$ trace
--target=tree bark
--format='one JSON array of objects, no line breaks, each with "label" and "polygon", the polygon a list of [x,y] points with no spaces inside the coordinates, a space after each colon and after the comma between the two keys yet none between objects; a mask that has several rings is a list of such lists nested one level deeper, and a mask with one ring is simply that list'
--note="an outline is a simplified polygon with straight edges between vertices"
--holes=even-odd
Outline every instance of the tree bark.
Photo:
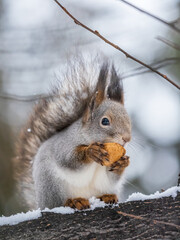
[{"label": "tree bark", "polygon": [[72,240],[81,239],[124,239],[122,240],[131,239],[180,239],[180,194],[179,192],[176,198],[168,197],[158,199],[142,201],[137,201],[122,203],[115,207],[110,206],[103,208],[98,208],[92,211],[81,211],[65,215],[46,212],[41,214],[43,215],[39,219],[24,222],[11,226],[7,225],[0,227],[0,239],[7,240],[13,239],[16,240],[21,239],[26,240],[26,239],[48,240],[52,239],[55,240],[68,239]]}]

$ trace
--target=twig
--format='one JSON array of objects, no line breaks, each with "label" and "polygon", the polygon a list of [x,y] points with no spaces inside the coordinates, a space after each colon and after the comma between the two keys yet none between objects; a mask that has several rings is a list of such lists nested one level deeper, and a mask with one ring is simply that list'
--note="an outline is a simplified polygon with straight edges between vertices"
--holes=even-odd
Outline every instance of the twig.
[{"label": "twig", "polygon": [[149,69],[154,72],[160,76],[165,79],[173,85],[180,90],[180,86],[174,82],[169,78],[165,75],[153,68],[145,63],[134,57],[118,46],[111,42],[103,36],[96,30],[93,30],[85,25],[79,21],[67,11],[67,9],[62,6],[57,0],[53,0],[59,5],[59,7],[63,9],[63,10],[69,17],[73,19],[76,24],[79,25],[100,38],[108,44],[120,51],[124,54],[125,54],[126,57],[131,59],[135,61]]},{"label": "twig", "polygon": [[177,186],[180,186],[180,174],[179,172],[178,178],[178,182]]},{"label": "twig", "polygon": [[117,211],[118,214],[132,218],[133,218],[145,221],[152,221],[154,225],[155,224],[161,224],[170,226],[174,227],[178,229],[180,229],[180,226],[176,225],[177,224],[162,221],[156,220],[150,220],[141,216],[138,216],[133,214],[129,214],[121,211]]},{"label": "twig", "polygon": [[180,23],[180,17],[175,20],[170,22],[170,23],[175,25]]},{"label": "twig", "polygon": [[164,38],[165,37],[157,36],[156,39],[160,41],[173,48],[179,51],[180,51],[180,45],[173,42],[169,40]]},{"label": "twig", "polygon": [[[12,94],[8,94],[0,93],[0,98],[10,100],[26,102],[31,102],[36,101],[42,99],[47,99],[53,96],[49,95],[41,94],[25,96],[20,96]],[[161,68],[169,64],[169,65],[178,62],[176,61],[180,61],[180,58],[166,58],[168,59],[161,60],[151,64],[149,65],[154,67],[157,69]],[[121,76],[121,79],[125,79],[139,75],[151,72],[149,69],[146,70],[145,71],[143,66],[133,69],[128,73]]]},{"label": "twig", "polygon": [[[150,64],[150,66],[157,70],[158,69],[159,69],[168,65],[169,63],[169,65],[175,63],[180,62],[180,58],[175,58],[171,57],[173,58],[169,58],[162,60],[158,61],[154,63]],[[137,68],[136,68],[132,70],[128,73],[121,76],[122,79],[124,79],[132,77],[143,74],[151,72],[152,71],[148,69],[144,69],[144,67],[142,66]]]},{"label": "twig", "polygon": [[138,7],[133,4],[128,2],[125,0],[119,0],[122,2],[128,5],[141,12],[161,22],[170,27],[174,30],[178,32],[179,33],[180,33],[180,29],[175,26],[175,24],[177,21],[177,20],[173,22],[168,22],[148,12]]},{"label": "twig", "polygon": [[70,30],[72,29],[72,27],[68,27],[58,28],[56,26],[52,26],[47,28],[43,27],[29,28],[30,29],[26,28],[6,28],[8,27],[4,28],[0,28],[0,32],[2,33],[3,32],[19,32],[17,33],[22,32],[39,32],[43,33],[50,32],[58,32]]},{"label": "twig", "polygon": [[0,98],[5,99],[19,101],[30,102],[35,101],[41,99],[46,99],[52,96],[49,95],[45,95],[41,94],[40,95],[36,94],[38,95],[21,96],[10,94],[0,94]]}]

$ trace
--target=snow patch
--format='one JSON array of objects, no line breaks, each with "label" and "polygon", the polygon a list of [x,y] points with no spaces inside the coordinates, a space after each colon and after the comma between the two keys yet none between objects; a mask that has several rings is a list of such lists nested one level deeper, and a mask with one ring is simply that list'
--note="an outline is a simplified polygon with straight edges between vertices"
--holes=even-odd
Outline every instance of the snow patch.
[{"label": "snow patch", "polygon": [[[40,209],[35,210],[26,212],[27,213],[19,213],[15,215],[7,216],[9,217],[4,216],[0,217],[0,226],[5,225],[13,225],[17,224],[21,222],[37,219],[42,216],[42,212],[49,212],[63,214],[72,214],[78,211],[69,207],[64,207],[60,206],[62,207],[58,207],[51,209],[45,208],[45,209],[41,211]],[[93,210],[98,207],[105,207],[106,204],[102,201],[99,200],[94,197],[93,197],[89,199],[91,208],[88,210]]]},{"label": "snow patch", "polygon": [[65,214],[71,214],[75,212],[75,210],[70,208],[71,207],[56,207],[58,208],[51,209],[45,208],[45,209],[41,211],[40,209],[29,211],[25,213],[20,213],[13,215],[7,217],[5,216],[0,217],[0,226],[5,225],[13,225],[17,224],[21,222],[37,219],[42,216],[42,212],[51,212]]},{"label": "snow patch", "polygon": [[51,209],[46,208],[41,212],[50,212],[54,213],[67,214],[72,214],[76,211],[75,210],[69,207],[64,207],[60,206],[62,207],[58,207]]},{"label": "snow patch", "polygon": [[90,210],[94,210],[96,208],[104,208],[107,204],[106,205],[103,201],[99,201],[101,200],[94,197],[92,197],[89,199],[90,205]]},{"label": "snow patch", "polygon": [[0,226],[5,225],[14,225],[19,223],[25,221],[36,219],[42,216],[40,209],[37,210],[29,211],[26,213],[19,213],[15,215],[12,215],[8,217],[4,216],[0,217]]},{"label": "snow patch", "polygon": [[[62,207],[58,207],[51,209],[45,208],[44,210],[36,209],[38,210],[29,211],[26,213],[19,213],[15,215],[9,216],[8,217],[4,216],[0,217],[0,226],[5,225],[14,225],[25,221],[37,219],[42,216],[42,212],[51,212],[61,214],[72,214],[78,211],[69,207],[64,207],[60,206]],[[180,186],[174,186],[161,193],[158,191],[153,194],[147,195],[145,195],[141,193],[134,193],[127,198],[126,202],[130,201],[134,201],[151,199],[155,199],[159,198],[172,196],[174,199],[177,195],[177,192],[180,192]],[[90,209],[86,210],[86,211],[93,210],[96,208],[103,208],[108,205],[98,199],[94,197],[89,198],[90,205]],[[85,211],[84,213],[82,214],[86,215]]]},{"label": "snow patch", "polygon": [[180,192],[180,186],[176,186],[172,187],[163,192],[160,192],[158,191],[153,194],[147,195],[137,192],[139,193],[134,193],[130,195],[126,201],[126,202],[131,201],[136,201],[143,200],[141,201],[152,199],[157,199],[159,198],[172,196],[174,199],[177,195],[177,192]]}]

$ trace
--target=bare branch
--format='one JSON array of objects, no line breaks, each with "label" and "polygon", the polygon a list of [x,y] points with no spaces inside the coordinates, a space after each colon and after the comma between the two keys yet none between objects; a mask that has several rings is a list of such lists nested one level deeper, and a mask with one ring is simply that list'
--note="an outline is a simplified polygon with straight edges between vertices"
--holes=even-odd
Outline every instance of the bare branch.
[{"label": "bare branch", "polygon": [[180,24],[180,17],[175,20],[170,22],[170,24],[175,25],[175,26],[179,24]]},{"label": "bare branch", "polygon": [[108,44],[115,48],[116,49],[124,54],[125,54],[126,57],[129,58],[142,65],[154,72],[160,76],[165,79],[173,85],[180,90],[180,86],[174,82],[168,77],[155,69],[145,63],[134,57],[121,48],[117,45],[116,45],[110,41],[100,34],[97,30],[93,30],[82,23],[69,13],[66,8],[64,8],[57,0],[53,0],[59,5],[59,7],[63,9],[63,10],[69,17],[73,19],[76,24],[79,25],[87,30],[100,38]]},{"label": "bare branch", "polygon": [[12,94],[2,94],[1,92],[0,97],[0,98],[5,99],[17,101],[27,102],[31,102],[36,101],[40,99],[45,99],[51,97],[50,95],[37,94],[37,95],[21,96],[16,95]]},{"label": "bare branch", "polygon": [[[0,96],[1,99],[5,99],[9,100],[25,102],[30,102],[37,101],[41,99],[47,99],[53,96],[49,95],[41,94],[25,96],[20,96],[12,94],[7,94],[1,93]],[[180,62],[180,58],[166,58],[168,59],[161,60],[151,64],[155,69],[158,69],[163,67],[167,65],[171,65],[177,63],[179,60]],[[128,73],[121,76],[121,79],[125,79],[139,75],[151,72],[149,69],[144,69],[144,68],[142,65],[141,67],[135,68]]]},{"label": "bare branch", "polygon": [[180,45],[173,42],[163,37],[159,36],[157,36],[156,39],[160,41],[173,48],[179,51],[180,51]]},{"label": "bare branch", "polygon": [[177,21],[177,20],[173,22],[168,22],[148,12],[138,7],[133,4],[128,2],[125,0],[119,0],[122,2],[128,5],[141,12],[161,22],[170,27],[174,30],[178,32],[179,33],[180,33],[180,29],[175,26],[175,24]]},{"label": "bare branch", "polygon": [[[121,211],[117,211],[117,213],[122,215],[125,216],[136,219],[139,219],[144,221],[148,221],[150,220],[144,217],[132,214],[126,213]],[[152,220],[152,223],[155,224],[161,224],[176,227],[174,228],[180,229],[180,226],[176,224],[162,221],[156,220]]]},{"label": "bare branch", "polygon": [[38,32],[42,33],[51,32],[58,32],[70,30],[73,28],[71,27],[65,27],[61,28],[54,26],[52,26],[47,28],[45,27],[41,27],[31,28],[27,29],[29,28],[13,28],[15,27],[6,28],[8,27],[4,28],[0,28],[0,32],[2,33],[3,32],[19,32],[17,33],[22,32]]},{"label": "bare branch", "polygon": [[[154,63],[150,64],[150,66],[157,70],[158,69],[159,69],[168,65],[170,65],[174,64],[178,62],[180,62],[180,58],[166,58],[166,59],[158,61]],[[136,68],[132,70],[128,73],[121,76],[123,80],[124,79],[132,77],[143,74],[148,73],[152,72],[150,71],[152,70],[146,69],[145,70],[143,66]]]}]

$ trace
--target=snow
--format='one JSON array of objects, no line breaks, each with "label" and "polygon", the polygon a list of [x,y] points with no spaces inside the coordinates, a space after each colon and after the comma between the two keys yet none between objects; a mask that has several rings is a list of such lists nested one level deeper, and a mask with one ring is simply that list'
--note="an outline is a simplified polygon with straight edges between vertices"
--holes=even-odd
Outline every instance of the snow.
[{"label": "snow", "polygon": [[5,225],[14,225],[19,223],[25,221],[36,219],[42,216],[40,209],[37,210],[29,211],[26,213],[18,213],[18,214],[7,217],[5,216],[0,217],[0,226]]},{"label": "snow", "polygon": [[173,187],[172,187],[163,192],[160,192],[158,191],[153,194],[147,195],[143,194],[138,192],[139,193],[134,193],[130,195],[126,201],[126,202],[131,201],[137,201],[142,200],[142,201],[150,199],[155,199],[159,198],[172,196],[174,199],[177,195],[177,192],[180,192],[180,186],[175,186]]},{"label": "snow", "polygon": [[[4,216],[0,217],[0,226],[5,225],[14,225],[19,223],[22,222],[30,220],[37,219],[42,216],[42,212],[51,212],[61,214],[72,214],[78,211],[69,207],[61,207],[63,206],[52,209],[45,208],[44,210],[36,209],[38,210],[29,211],[26,213],[19,213],[15,215],[9,216],[8,217]],[[147,195],[141,194],[143,193],[134,193],[127,198],[126,202],[130,201],[134,201],[151,199],[155,199],[159,198],[172,196],[174,198],[177,196],[177,192],[180,192],[180,186],[174,186],[161,193],[157,191],[153,194]],[[86,210],[86,211],[93,210],[96,208],[103,208],[108,205],[93,196],[92,198],[89,199],[90,205],[90,209]],[[85,211],[84,213],[82,214],[86,215]]]},{"label": "snow", "polygon": [[[51,209],[45,208],[44,210],[36,209],[38,210],[29,211],[26,213],[19,213],[15,215],[7,216],[9,217],[4,216],[0,217],[0,226],[5,225],[14,225],[19,223],[22,222],[30,220],[37,219],[42,216],[42,212],[50,212],[62,214],[72,214],[78,211],[69,207],[64,207],[60,206],[62,207],[58,207]],[[108,204],[106,204],[102,201],[93,197],[89,199],[89,200],[91,208],[88,210],[93,210],[98,207],[104,207]]]},{"label": "snow", "polygon": [[14,225],[19,223],[22,222],[30,220],[37,219],[42,216],[42,212],[51,212],[63,214],[71,214],[75,212],[75,210],[70,208],[71,207],[56,207],[58,208],[51,209],[45,208],[45,209],[41,211],[40,209],[35,210],[26,212],[27,213],[19,213],[15,215],[7,216],[9,217],[4,216],[0,217],[0,226],[5,225]]},{"label": "snow", "polygon": [[91,206],[90,210],[94,210],[96,208],[101,207],[99,208],[104,208],[107,204],[106,205],[103,201],[99,201],[101,200],[94,197],[91,197],[89,200],[90,204],[90,208]]},{"label": "snow", "polygon": [[62,207],[58,207],[51,209],[46,208],[41,212],[50,212],[64,214],[72,214],[76,211],[75,210],[69,207],[64,207],[60,206]]}]

